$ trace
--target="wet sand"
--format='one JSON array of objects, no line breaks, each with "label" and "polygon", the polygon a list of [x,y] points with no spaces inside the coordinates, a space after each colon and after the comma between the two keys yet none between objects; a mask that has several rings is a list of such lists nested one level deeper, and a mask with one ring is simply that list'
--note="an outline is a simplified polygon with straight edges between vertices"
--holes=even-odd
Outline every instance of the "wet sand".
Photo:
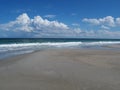
[{"label": "wet sand", "polygon": [[22,55],[14,57],[4,60],[0,61],[0,90],[120,90],[120,51],[118,50],[91,50],[63,49],[52,49],[50,50],[45,50],[29,54]]}]

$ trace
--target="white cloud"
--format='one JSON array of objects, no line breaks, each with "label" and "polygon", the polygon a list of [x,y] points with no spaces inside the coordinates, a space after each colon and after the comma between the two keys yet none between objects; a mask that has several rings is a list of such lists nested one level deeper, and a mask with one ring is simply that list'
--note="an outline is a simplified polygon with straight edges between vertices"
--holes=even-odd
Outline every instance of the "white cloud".
[{"label": "white cloud", "polygon": [[94,25],[99,25],[100,24],[99,20],[95,19],[91,19],[85,18],[84,17],[83,22],[87,22]]},{"label": "white cloud", "polygon": [[32,22],[31,20],[32,24],[36,27],[34,28],[38,30],[45,29],[46,30],[47,29],[51,29],[52,30],[57,29],[55,30],[60,29],[66,30],[64,29],[69,29],[69,28],[66,24],[56,21],[50,21],[46,19],[43,19],[43,18],[39,16],[35,16],[33,20],[32,18]]},{"label": "white cloud", "polygon": [[50,21],[46,19],[44,19],[40,16],[35,16],[35,17],[31,19],[26,13],[23,13],[23,14],[17,17],[15,21],[12,21],[8,23],[4,24],[0,24],[0,29],[5,31],[12,32],[17,32],[15,33],[19,32],[18,36],[19,35],[21,31],[23,33],[28,32],[31,36],[31,34],[35,35],[36,34],[40,36],[41,35],[45,36],[47,35],[51,36],[49,35],[56,35],[57,37],[57,34],[62,34],[60,35],[64,34],[64,35],[69,33],[70,32],[71,32],[68,26],[65,24],[61,22],[55,21]]},{"label": "white cloud", "polygon": [[119,27],[120,25],[120,18],[116,18],[116,23]]},{"label": "white cloud", "polygon": [[22,25],[26,24],[29,24],[30,23],[30,19],[29,16],[25,13],[21,14],[23,15],[18,16],[15,22],[19,24],[24,24]]},{"label": "white cloud", "polygon": [[100,18],[98,21],[102,24],[103,24],[107,25],[111,27],[114,27],[115,25],[114,17],[110,16],[106,16],[108,17]]},{"label": "white cloud", "polygon": [[79,37],[83,37],[92,38],[120,38],[120,31],[116,31],[104,30],[103,29],[99,30],[95,31],[97,30],[81,30],[80,35],[79,33]]},{"label": "white cloud", "polygon": [[46,15],[43,17],[48,18],[55,18],[57,16],[55,15]]},{"label": "white cloud", "polygon": [[103,39],[104,37],[108,38],[110,37],[113,38],[120,38],[120,31],[116,31],[104,30],[98,30],[97,34],[100,38],[102,34]]},{"label": "white cloud", "polygon": [[83,19],[83,22],[85,22],[95,25],[102,25],[111,27],[115,27],[116,26],[116,22],[114,17],[110,16],[107,16],[103,18],[97,18],[99,19],[94,18],[90,19],[86,18]]},{"label": "white cloud", "polygon": [[33,29],[34,28],[30,26],[31,22],[31,20],[26,13],[23,13],[23,14],[17,17],[15,21],[12,21],[6,24],[2,24],[1,23],[0,28],[5,30],[9,31],[13,30],[11,31],[20,31],[31,32]]},{"label": "white cloud", "polygon": [[101,28],[104,29],[109,30],[110,28],[106,26],[102,25]]},{"label": "white cloud", "polygon": [[18,30],[29,31],[29,32],[33,30],[37,30],[35,29],[40,30],[52,29],[50,30],[54,29],[52,30],[57,29],[69,29],[67,25],[63,23],[56,21],[50,21],[46,19],[44,19],[40,16],[36,16],[32,19],[30,19],[28,15],[25,13],[21,15],[17,17],[18,18],[14,21],[12,21],[6,24],[1,24],[0,26],[5,30],[11,30],[12,27],[14,30]]},{"label": "white cloud", "polygon": [[79,28],[75,28],[73,29],[75,33],[76,31],[76,34],[79,34],[83,31]]},{"label": "white cloud", "polygon": [[[116,18],[115,20],[113,18],[109,17],[108,17],[101,19],[96,19],[92,20],[91,18],[90,22],[88,18],[84,19],[85,23],[86,22],[94,23],[96,25],[100,25],[103,30],[83,30],[79,28],[73,28],[67,27],[69,26],[61,22],[55,21],[49,21],[48,19],[44,19],[40,16],[35,16],[34,18],[30,18],[26,13],[23,13],[23,14],[17,17],[16,20],[12,21],[11,21],[8,23],[4,24],[0,24],[0,37],[32,37],[30,38],[34,37],[38,37],[36,38],[43,37],[72,37],[70,38],[75,37],[119,37],[120,39],[120,32],[118,31],[111,31],[107,29],[109,29],[108,25],[111,26],[115,24],[116,25],[120,25],[120,18]],[[108,23],[109,24],[101,25],[104,23],[102,22],[107,23]],[[79,25],[74,23],[73,25],[78,26],[76,25]],[[114,20],[114,22],[112,21]]]}]

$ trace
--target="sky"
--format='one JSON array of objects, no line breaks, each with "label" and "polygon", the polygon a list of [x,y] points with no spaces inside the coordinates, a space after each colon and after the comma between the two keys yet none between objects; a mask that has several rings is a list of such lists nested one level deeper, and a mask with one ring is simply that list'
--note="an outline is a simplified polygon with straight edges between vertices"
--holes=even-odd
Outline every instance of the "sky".
[{"label": "sky", "polygon": [[120,40],[120,9],[119,11],[120,4],[120,0],[0,0],[0,38],[51,38],[119,38]]}]

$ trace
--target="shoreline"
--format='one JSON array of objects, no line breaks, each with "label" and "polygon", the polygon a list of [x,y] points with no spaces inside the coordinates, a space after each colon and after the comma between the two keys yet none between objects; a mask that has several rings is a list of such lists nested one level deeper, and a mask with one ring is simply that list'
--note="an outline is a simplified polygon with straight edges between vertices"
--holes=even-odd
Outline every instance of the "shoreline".
[{"label": "shoreline", "polygon": [[67,50],[72,49],[85,50],[106,50],[115,51],[119,51],[120,49],[120,44],[113,44],[109,45],[104,45],[95,47],[91,46],[93,47],[85,47],[87,46],[84,47],[80,46],[82,47],[78,47],[74,48],[76,47],[71,48],[67,47],[69,48],[65,47],[65,48],[60,47],[62,48],[56,48],[52,47],[51,49],[50,48],[37,50],[31,52],[25,53],[27,52],[23,53],[14,55],[15,54],[12,55],[4,56],[0,58],[0,62],[3,60],[8,59],[14,57],[26,55],[29,54],[27,55],[34,53],[46,50],[54,50],[55,48],[56,50],[59,49],[57,50],[63,49],[67,49],[65,50],[69,49]]},{"label": "shoreline", "polygon": [[68,48],[69,50],[69,48],[86,49],[106,49],[106,50],[108,49],[115,50],[113,49],[117,50],[119,49],[120,51],[120,40],[112,39],[109,40],[105,39],[68,39],[70,40],[66,39],[59,39],[57,40],[59,41],[55,41],[58,39],[35,39],[36,40],[30,39],[19,39],[15,38],[17,39],[6,39],[1,41],[0,48],[0,59],[3,59],[7,57],[10,58],[8,57],[13,57],[18,55],[25,54],[37,51],[38,50],[53,48],[53,49],[55,48],[59,48],[64,49]]},{"label": "shoreline", "polygon": [[35,52],[28,54],[20,55],[13,57],[9,58],[3,63],[0,62],[0,89],[3,90],[26,90],[30,89],[31,90],[119,90],[120,86],[120,77],[119,79],[120,73],[120,51],[110,50],[99,50],[69,49],[50,49],[48,50],[44,50]]}]

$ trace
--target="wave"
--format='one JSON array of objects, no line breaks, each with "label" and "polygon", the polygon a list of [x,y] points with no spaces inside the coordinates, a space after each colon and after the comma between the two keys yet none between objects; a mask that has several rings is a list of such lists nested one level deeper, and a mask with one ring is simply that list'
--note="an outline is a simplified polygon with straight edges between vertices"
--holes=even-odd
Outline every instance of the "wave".
[{"label": "wave", "polygon": [[120,44],[120,41],[100,41],[96,42],[91,42],[83,43],[86,45],[103,45],[116,44]]},{"label": "wave", "polygon": [[45,48],[50,47],[68,47],[83,46],[96,46],[94,45],[98,46],[101,45],[116,44],[120,44],[120,41],[100,41],[96,42],[51,42],[39,43],[40,42],[33,43],[27,43],[13,44],[1,44],[0,47],[0,53],[1,51],[4,52],[8,50],[18,50],[29,49],[33,48],[33,49],[37,48],[41,48],[45,47],[43,48],[47,47]]},{"label": "wave", "polygon": [[103,41],[89,42],[83,42],[79,41],[81,42],[45,42],[39,43],[41,42],[31,43],[26,43],[12,44],[0,44],[0,54],[6,54],[6,56],[8,52],[8,54],[10,53],[15,55],[17,54],[21,54],[33,52],[38,50],[50,48],[65,48],[63,47],[67,48],[66,47],[68,48],[73,47],[71,48],[78,47],[76,48],[81,47],[82,47],[86,46],[84,47],[88,46],[91,47],[89,46],[93,47],[91,46],[95,47],[93,46],[99,46],[113,44],[120,44],[120,41]]},{"label": "wave", "polygon": [[40,42],[32,43],[26,43],[12,44],[2,44],[1,43],[0,48],[14,48],[14,49],[18,48],[22,47],[21,48],[27,47],[31,47],[35,46],[33,47],[47,46],[61,47],[66,47],[73,46],[86,45],[92,45],[90,46],[95,45],[103,45],[116,44],[120,44],[120,41],[98,41],[96,42],[52,42],[38,43]]}]

